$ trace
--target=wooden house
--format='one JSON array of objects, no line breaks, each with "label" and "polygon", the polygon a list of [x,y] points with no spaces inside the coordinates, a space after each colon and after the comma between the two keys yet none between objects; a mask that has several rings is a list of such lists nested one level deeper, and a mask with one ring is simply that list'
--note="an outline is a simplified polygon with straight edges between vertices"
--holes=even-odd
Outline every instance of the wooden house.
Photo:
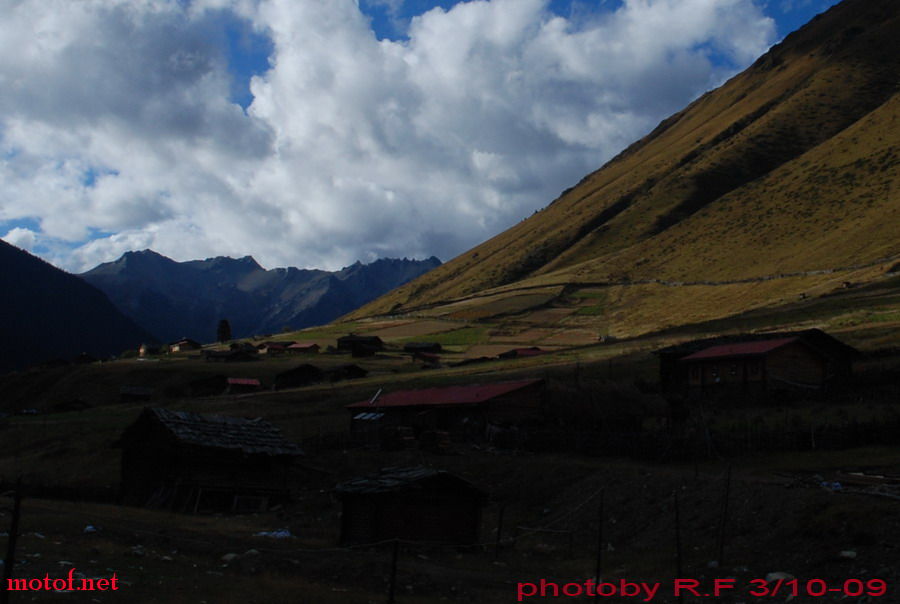
[{"label": "wooden house", "polygon": [[318,354],[320,350],[320,346],[314,342],[294,342],[287,348],[287,352],[291,354]]},{"label": "wooden house", "polygon": [[371,356],[384,349],[384,342],[377,336],[367,336],[352,334],[348,334],[337,339],[337,349],[351,352],[354,357],[358,357]]},{"label": "wooden house", "polygon": [[323,369],[323,374],[325,379],[330,382],[334,382],[352,379],[358,379],[368,376],[368,371],[356,364],[344,364]]},{"label": "wooden house", "polygon": [[279,390],[289,388],[297,388],[309,385],[323,380],[325,375],[321,369],[310,364],[303,364],[291,369],[280,373],[275,376],[274,385],[274,389]]},{"label": "wooden house", "polygon": [[272,356],[281,355],[286,353],[291,345],[292,345],[296,342],[290,341],[267,341],[257,346],[257,349],[260,354],[266,354]]},{"label": "wooden house", "polygon": [[125,430],[117,444],[122,449],[121,486],[122,499],[126,503],[193,512],[220,511],[253,511],[266,509],[273,502],[284,501],[289,498],[289,473],[294,460],[303,453],[297,445],[286,440],[274,426],[262,420],[208,415],[146,407],[134,423]]},{"label": "wooden house", "polygon": [[257,392],[262,389],[262,385],[259,379],[255,378],[247,378],[229,377],[226,381],[226,394],[243,394]]},{"label": "wooden house", "polygon": [[192,339],[185,337],[169,344],[169,352],[175,353],[202,349],[202,344]]},{"label": "wooden house", "polygon": [[487,494],[467,481],[447,472],[423,467],[408,468],[387,468],[375,475],[346,482],[336,487],[335,492],[342,504],[341,527],[341,544],[373,543],[394,538],[418,541],[463,544],[473,544],[479,541],[482,510],[487,501]]},{"label": "wooden house", "polygon": [[143,358],[151,356],[160,354],[162,351],[160,346],[153,344],[142,343],[139,348],[138,353],[140,358]]},{"label": "wooden house", "polygon": [[411,342],[404,344],[403,351],[412,354],[422,353],[433,354],[438,354],[442,352],[442,345],[437,342]]},{"label": "wooden house", "polygon": [[246,362],[258,360],[258,353],[254,348],[252,351],[246,348],[236,348],[238,349],[220,350],[203,350],[203,358],[209,362],[223,362],[227,363],[234,362]]},{"label": "wooden house", "polygon": [[490,424],[514,425],[543,418],[543,399],[544,383],[542,379],[529,379],[519,381],[399,391],[380,395],[369,400],[357,402],[347,406],[351,414],[351,432],[360,440],[371,441],[373,431],[380,431],[395,426],[411,426],[419,433],[430,430],[448,431],[457,438],[485,439]]},{"label": "wooden house", "polygon": [[698,395],[724,391],[753,393],[785,389],[818,390],[844,381],[852,375],[853,362],[861,356],[858,351],[817,328],[803,331],[733,335],[687,342],[659,350],[656,354],[660,363],[660,382],[662,390],[669,395]]}]

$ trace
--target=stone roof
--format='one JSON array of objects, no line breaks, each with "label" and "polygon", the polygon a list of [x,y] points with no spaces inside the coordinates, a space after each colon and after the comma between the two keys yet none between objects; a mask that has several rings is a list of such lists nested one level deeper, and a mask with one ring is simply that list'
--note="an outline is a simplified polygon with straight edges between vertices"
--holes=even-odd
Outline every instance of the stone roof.
[{"label": "stone roof", "polygon": [[241,451],[246,454],[281,455],[297,456],[304,454],[299,446],[285,439],[278,428],[260,418],[251,419],[225,416],[209,415],[183,411],[175,411],[159,408],[147,408],[135,426],[146,418],[158,421],[177,441],[198,446]]}]

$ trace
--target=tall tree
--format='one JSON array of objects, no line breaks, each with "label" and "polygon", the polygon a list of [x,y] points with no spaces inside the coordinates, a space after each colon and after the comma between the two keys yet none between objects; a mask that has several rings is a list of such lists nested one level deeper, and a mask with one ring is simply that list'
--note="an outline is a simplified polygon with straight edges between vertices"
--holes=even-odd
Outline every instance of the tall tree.
[{"label": "tall tree", "polygon": [[230,324],[227,319],[221,319],[218,325],[217,332],[217,338],[218,342],[223,343],[228,341],[232,339],[232,334]]}]

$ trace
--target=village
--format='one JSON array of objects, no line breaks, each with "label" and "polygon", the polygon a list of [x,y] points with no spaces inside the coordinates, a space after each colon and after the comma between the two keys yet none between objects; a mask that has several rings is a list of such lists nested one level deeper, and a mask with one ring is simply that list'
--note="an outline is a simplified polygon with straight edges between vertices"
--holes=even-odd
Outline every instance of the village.
[{"label": "village", "polygon": [[[610,341],[581,349],[519,345],[488,349],[441,344],[441,338],[381,338],[377,329],[303,339],[261,338],[205,346],[186,337],[163,347],[142,346],[130,360],[43,368],[44,374],[89,374],[67,385],[85,398],[22,408],[1,420],[5,439],[1,492],[25,492],[25,502],[46,502],[22,518],[45,536],[47,515],[53,509],[95,510],[76,541],[108,539],[143,562],[152,553],[164,564],[188,551],[240,582],[298,576],[327,585],[332,601],[508,601],[508,582],[533,578],[542,567],[558,577],[584,576],[605,557],[611,569],[634,568],[649,577],[671,576],[676,559],[710,580],[735,573],[721,558],[760,558],[746,549],[756,513],[779,513],[783,491],[808,490],[797,504],[801,517],[809,496],[827,498],[829,507],[852,505],[850,497],[876,500],[900,497],[900,478],[882,453],[871,463],[853,463],[842,451],[894,445],[900,421],[892,402],[896,387],[890,357],[865,353],[818,328],[725,334],[677,341]],[[686,547],[652,554],[651,530],[671,533],[673,492],[683,498],[684,532],[712,548],[700,557]],[[824,524],[849,539],[835,553],[835,574],[851,562],[839,555],[864,545],[881,549],[881,539],[846,519]],[[787,559],[805,555],[808,529],[796,529],[797,516],[771,535],[797,544],[783,549]],[[45,564],[26,532],[16,556],[25,571]],[[374,566],[371,577],[334,571],[344,561],[361,557]],[[74,449],[52,435],[86,418]],[[92,464],[78,480],[66,479],[71,455]],[[312,573],[283,566],[286,557],[296,562],[319,551]],[[152,538],[155,514],[183,528]],[[633,546],[613,545],[610,536],[631,525]],[[57,446],[29,454],[37,430]],[[100,370],[121,372],[101,392],[96,387]],[[432,582],[411,569],[441,561]],[[147,573],[113,564],[123,583]],[[776,459],[807,460],[774,472],[765,468]],[[28,375],[6,380],[9,392],[24,387]],[[746,564],[746,575],[783,571]],[[69,562],[69,539],[59,539],[59,556]],[[20,487],[10,479],[13,459],[22,475]],[[241,525],[250,540],[225,536]],[[344,589],[369,594],[341,599]],[[477,587],[459,578],[475,572]],[[619,511],[598,518],[598,507]],[[605,352],[594,360],[584,350]],[[95,525],[102,534],[81,533]]]}]

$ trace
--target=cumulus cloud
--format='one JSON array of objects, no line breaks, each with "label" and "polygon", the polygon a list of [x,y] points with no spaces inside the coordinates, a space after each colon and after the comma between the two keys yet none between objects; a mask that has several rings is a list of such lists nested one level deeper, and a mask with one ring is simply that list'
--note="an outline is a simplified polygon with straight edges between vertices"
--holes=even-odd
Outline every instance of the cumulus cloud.
[{"label": "cumulus cloud", "polygon": [[2,239],[7,242],[22,249],[30,251],[34,248],[37,240],[37,234],[33,231],[27,228],[21,227],[15,227],[8,232]]},{"label": "cumulus cloud", "polygon": [[[27,216],[38,221],[48,259],[71,270],[84,270],[131,249],[151,248],[177,259],[252,254],[266,266],[292,265],[331,268],[383,256],[454,256],[527,216],[667,116],[762,53],[774,38],[774,24],[752,0],[629,0],[616,10],[573,20],[551,14],[548,0],[473,0],[413,17],[403,41],[379,40],[355,0],[131,0],[0,0],[0,86],[0,224]],[[268,70],[251,79],[252,104],[246,110],[229,100],[234,78],[223,41],[224,17],[241,20],[273,42]],[[27,237],[13,228],[5,239]]]}]

